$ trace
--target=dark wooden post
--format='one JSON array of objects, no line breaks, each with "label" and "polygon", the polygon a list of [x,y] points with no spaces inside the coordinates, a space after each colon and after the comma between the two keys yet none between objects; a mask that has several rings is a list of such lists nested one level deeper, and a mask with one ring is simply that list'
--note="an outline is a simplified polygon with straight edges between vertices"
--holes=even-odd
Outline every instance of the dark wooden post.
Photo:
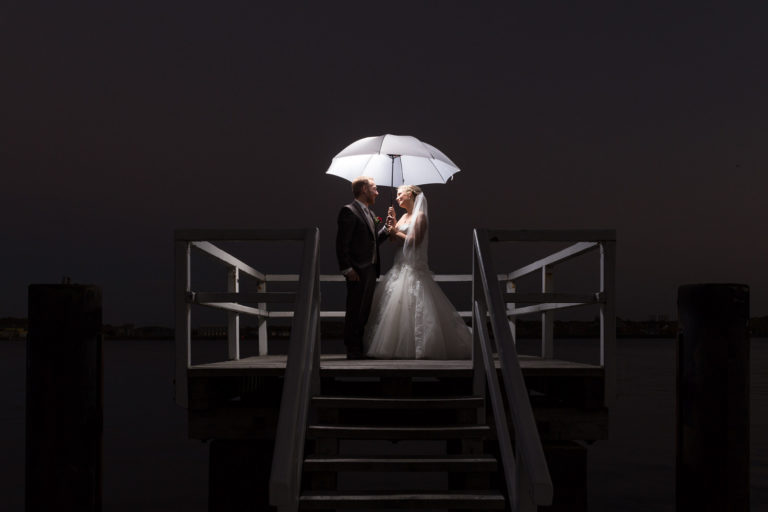
[{"label": "dark wooden post", "polygon": [[678,511],[749,511],[749,336],[748,332],[749,310],[749,287],[736,284],[700,284],[681,286],[678,290],[678,308],[680,327],[677,346],[676,433],[676,505]]},{"label": "dark wooden post", "polygon": [[95,286],[62,284],[58,285],[30,285],[28,299],[29,332],[27,346],[26,437],[26,511],[55,510],[101,511],[101,471],[103,414],[101,329],[102,315],[101,290]]},{"label": "dark wooden post", "polygon": [[275,511],[269,504],[269,481],[271,473],[272,454],[274,447],[274,440],[215,439],[210,442],[209,459],[209,512],[250,512]]}]

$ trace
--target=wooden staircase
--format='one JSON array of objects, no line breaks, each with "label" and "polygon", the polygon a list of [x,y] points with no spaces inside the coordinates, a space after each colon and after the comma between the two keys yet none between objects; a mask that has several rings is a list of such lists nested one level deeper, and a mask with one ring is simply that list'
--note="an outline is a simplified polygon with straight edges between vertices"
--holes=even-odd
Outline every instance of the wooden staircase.
[{"label": "wooden staircase", "polygon": [[[417,396],[410,379],[400,381],[401,393],[387,395],[383,393],[372,396],[318,396],[311,399],[312,419],[307,428],[307,453],[303,466],[304,488],[299,498],[299,510],[369,510],[373,509],[410,510],[503,510],[506,505],[505,497],[492,482],[496,481],[495,473],[501,469],[495,457],[484,452],[485,441],[494,436],[490,427],[477,419],[485,419],[483,398],[469,396]],[[425,481],[432,482],[431,488],[423,488]]]}]

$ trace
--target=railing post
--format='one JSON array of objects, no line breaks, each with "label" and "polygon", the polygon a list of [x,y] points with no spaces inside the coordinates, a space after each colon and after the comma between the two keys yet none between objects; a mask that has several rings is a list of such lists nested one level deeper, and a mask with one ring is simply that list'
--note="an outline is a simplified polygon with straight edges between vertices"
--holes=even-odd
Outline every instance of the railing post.
[{"label": "railing post", "polygon": [[174,293],[175,315],[175,347],[176,351],[175,366],[175,398],[178,405],[186,408],[188,401],[188,394],[187,371],[191,361],[191,306],[186,298],[190,290],[190,245],[188,241],[177,239],[174,244]]},{"label": "railing post", "polygon": [[[554,311],[551,310],[541,313],[541,357],[545,359],[554,359],[553,341],[554,319]],[[541,270],[541,289],[543,293],[553,292],[553,268],[549,265],[544,265]]]},{"label": "railing post", "polygon": [[[477,248],[473,239],[473,246],[472,259],[473,265],[472,292],[472,326],[473,345],[472,354],[473,378],[473,395],[483,398],[483,406],[477,409],[477,422],[481,424],[486,424],[486,409],[485,405],[486,397],[486,377],[485,366],[483,362],[481,343],[481,327],[477,324],[480,322],[485,322],[487,311],[484,306],[485,300],[480,279],[480,273],[478,262]],[[479,314],[475,314],[474,309],[475,302],[479,308]]]},{"label": "railing post", "polygon": [[[516,323],[517,317],[511,315],[514,311],[515,307],[515,303],[507,303],[506,307],[507,311],[507,316],[513,341],[516,345],[517,336],[516,338]],[[513,280],[509,279],[506,283],[506,292],[512,294],[516,293],[516,286]]]},{"label": "railing post", "polygon": [[[260,316],[258,319],[259,328],[258,333],[258,352],[260,356],[268,354],[268,327],[267,316]],[[257,291],[261,293],[266,293],[266,280],[257,286]],[[258,309],[266,315],[267,311],[267,303],[258,303]]]},{"label": "railing post", "polygon": [[615,302],[615,270],[616,266],[615,255],[615,241],[603,241],[600,245],[601,277],[600,290],[605,300],[600,307],[600,343],[601,347],[600,362],[604,370],[604,403],[608,408],[614,403],[616,391],[616,357],[615,353],[616,337]]},{"label": "railing post", "polygon": [[[228,319],[228,356],[230,360],[240,360],[240,348],[239,344],[240,330],[239,314],[231,311],[227,313]],[[239,293],[239,271],[237,267],[229,267],[227,285],[227,291],[231,293]]]}]

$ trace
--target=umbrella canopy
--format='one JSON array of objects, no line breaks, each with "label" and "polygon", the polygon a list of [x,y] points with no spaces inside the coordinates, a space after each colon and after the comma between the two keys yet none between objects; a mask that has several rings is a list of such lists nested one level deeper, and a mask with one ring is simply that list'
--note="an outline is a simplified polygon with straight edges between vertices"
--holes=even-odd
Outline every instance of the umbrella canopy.
[{"label": "umbrella canopy", "polygon": [[363,175],[372,177],[377,185],[395,187],[405,184],[417,185],[435,183],[444,183],[460,170],[446,155],[434,147],[411,136],[386,135],[364,138],[352,143],[334,157],[327,173],[345,178],[350,181],[359,176]]}]

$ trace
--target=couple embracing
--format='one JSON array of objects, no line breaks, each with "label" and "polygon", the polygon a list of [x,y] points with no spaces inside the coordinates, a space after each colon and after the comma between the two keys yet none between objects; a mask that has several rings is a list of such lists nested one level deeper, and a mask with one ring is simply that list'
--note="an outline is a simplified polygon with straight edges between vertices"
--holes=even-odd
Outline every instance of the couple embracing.
[{"label": "couple embracing", "polygon": [[[339,214],[336,248],[340,269],[346,278],[347,292],[344,337],[348,359],[378,358],[383,359],[468,359],[471,353],[472,339],[469,329],[432,277],[427,261],[428,234],[429,222],[426,197],[418,187],[406,184],[398,188],[396,202],[406,212],[398,219],[394,208],[390,207],[385,222],[374,215],[370,209],[374,205],[378,192],[373,178],[362,176],[352,181],[352,190],[355,200],[342,208]],[[387,240],[399,246],[392,267],[377,286],[376,281],[380,273],[379,245]]]}]

